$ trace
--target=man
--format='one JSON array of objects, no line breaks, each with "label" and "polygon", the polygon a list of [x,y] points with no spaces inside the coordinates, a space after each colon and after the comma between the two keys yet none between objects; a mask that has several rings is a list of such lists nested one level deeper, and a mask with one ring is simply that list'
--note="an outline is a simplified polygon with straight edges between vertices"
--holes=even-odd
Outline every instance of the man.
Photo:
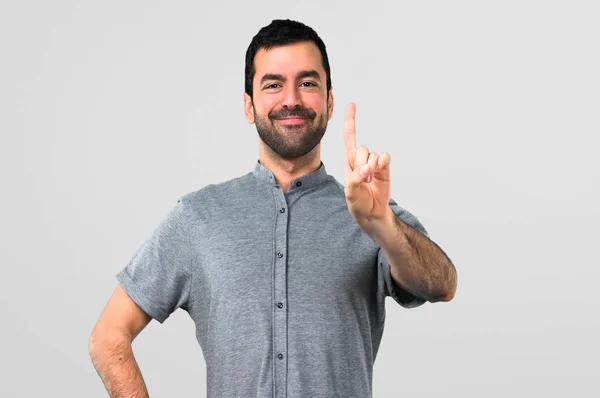
[{"label": "man", "polygon": [[249,174],[184,195],[117,276],[119,283],[101,315],[90,339],[90,353],[95,367],[112,397],[143,397],[148,395],[130,344],[152,318],[162,323],[177,308],[185,309],[196,323],[196,335],[207,363],[207,397],[370,397],[372,392],[372,368],[383,332],[386,295],[408,309],[427,302],[448,301],[454,296],[457,276],[453,265],[440,248],[430,240],[419,221],[390,198],[390,155],[370,153],[364,146],[355,147],[355,105],[347,108],[345,126],[345,187],[327,173],[320,159],[320,143],[334,108],[330,70],[325,45],[313,29],[291,20],[274,20],[255,35],[246,53],[245,114],[249,123],[255,123],[259,136],[259,159]]}]

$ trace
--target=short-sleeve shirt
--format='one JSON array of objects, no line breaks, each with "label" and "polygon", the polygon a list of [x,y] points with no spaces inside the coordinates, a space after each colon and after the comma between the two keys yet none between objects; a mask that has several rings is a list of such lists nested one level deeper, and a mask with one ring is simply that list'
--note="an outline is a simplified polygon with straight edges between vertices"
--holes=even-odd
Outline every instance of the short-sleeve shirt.
[{"label": "short-sleeve shirt", "polygon": [[[363,232],[353,220],[346,203],[343,185],[327,173],[322,162],[317,170],[292,181],[286,194],[270,170],[258,162],[248,174],[221,183],[209,185],[180,197],[168,214],[137,250],[131,260],[117,275],[118,281],[136,304],[161,324],[179,307],[188,312],[196,325],[196,336],[206,361],[207,397],[255,397],[259,398],[308,397],[370,397],[372,393],[372,371],[384,329],[386,296],[405,308],[417,307],[426,301],[397,285],[391,277],[388,259],[370,236]],[[401,207],[393,199],[388,203],[398,218],[427,237],[426,231],[417,218]]]}]

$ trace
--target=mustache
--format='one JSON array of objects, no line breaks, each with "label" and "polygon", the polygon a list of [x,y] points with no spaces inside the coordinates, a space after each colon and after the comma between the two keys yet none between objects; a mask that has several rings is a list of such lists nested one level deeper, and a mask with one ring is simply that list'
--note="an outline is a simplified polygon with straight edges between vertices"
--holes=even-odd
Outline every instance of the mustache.
[{"label": "mustache", "polygon": [[281,110],[273,111],[269,112],[268,117],[271,119],[281,119],[289,117],[296,117],[308,119],[314,119],[316,116],[316,112],[308,108],[295,108],[291,109],[287,108],[282,108]]}]

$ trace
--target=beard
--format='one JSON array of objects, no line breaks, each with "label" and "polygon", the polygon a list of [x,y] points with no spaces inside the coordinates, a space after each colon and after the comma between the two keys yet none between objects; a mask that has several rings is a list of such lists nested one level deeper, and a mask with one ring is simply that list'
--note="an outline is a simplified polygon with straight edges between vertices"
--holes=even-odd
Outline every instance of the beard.
[{"label": "beard", "polygon": [[[269,112],[266,118],[259,116],[254,109],[255,124],[259,135],[263,142],[275,153],[284,159],[294,159],[306,155],[319,144],[326,131],[328,121],[324,113],[318,114],[312,110],[307,108],[294,108],[292,109],[284,108],[280,110]],[[295,116],[305,118],[305,123],[292,125],[287,125],[279,122],[278,120],[287,117]]]}]

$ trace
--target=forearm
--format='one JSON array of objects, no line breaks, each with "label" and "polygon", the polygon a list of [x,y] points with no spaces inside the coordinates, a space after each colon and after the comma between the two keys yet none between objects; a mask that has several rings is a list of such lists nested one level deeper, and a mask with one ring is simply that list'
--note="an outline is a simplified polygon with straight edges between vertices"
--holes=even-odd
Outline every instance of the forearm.
[{"label": "forearm", "polygon": [[148,393],[140,369],[134,357],[130,340],[125,336],[121,336],[109,338],[96,338],[92,337],[89,348],[91,359],[111,398],[148,398]]},{"label": "forearm", "polygon": [[450,260],[438,245],[402,221],[390,210],[391,215],[387,221],[380,226],[374,234],[374,239],[386,256],[390,263],[390,272],[395,282],[410,292],[431,302],[451,300],[455,294],[457,282],[457,274],[455,268]]}]

